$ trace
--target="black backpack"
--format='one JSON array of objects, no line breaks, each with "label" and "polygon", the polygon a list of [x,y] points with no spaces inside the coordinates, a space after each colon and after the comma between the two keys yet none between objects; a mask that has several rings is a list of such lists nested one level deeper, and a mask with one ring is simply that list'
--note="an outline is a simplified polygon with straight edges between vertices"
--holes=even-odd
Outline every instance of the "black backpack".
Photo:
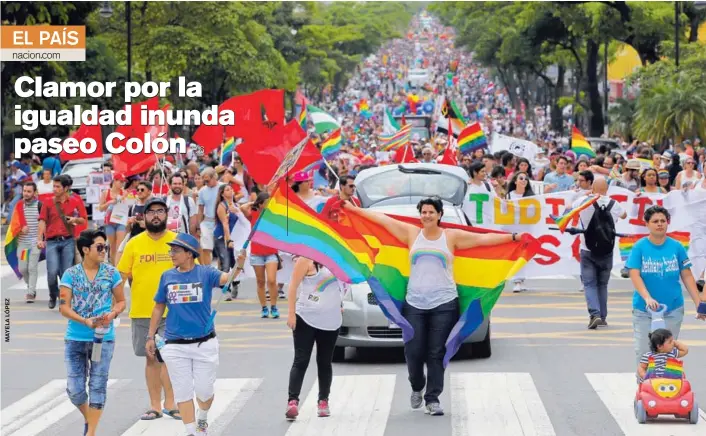
[{"label": "black backpack", "polygon": [[616,236],[615,223],[610,211],[616,202],[612,198],[606,206],[599,206],[597,202],[593,204],[594,212],[592,217],[584,234],[586,246],[591,253],[598,256],[605,256],[612,253],[614,249]]}]

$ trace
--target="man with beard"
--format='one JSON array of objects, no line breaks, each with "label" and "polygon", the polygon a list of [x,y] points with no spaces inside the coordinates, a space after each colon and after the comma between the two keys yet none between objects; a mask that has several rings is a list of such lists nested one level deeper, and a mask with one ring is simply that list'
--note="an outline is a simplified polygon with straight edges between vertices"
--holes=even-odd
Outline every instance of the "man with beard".
[{"label": "man with beard", "polygon": [[179,173],[170,176],[170,185],[171,195],[167,196],[168,214],[168,228],[178,233],[194,234],[197,227],[197,221],[196,219],[198,210],[193,199],[183,195],[185,181]]},{"label": "man with beard", "polygon": [[[145,231],[134,237],[128,241],[118,264],[118,270],[124,280],[131,279],[131,304],[129,316],[131,320],[133,350],[136,356],[146,358],[145,374],[150,401],[150,407],[142,416],[143,421],[161,418],[164,412],[175,419],[181,419],[174,400],[172,388],[165,366],[152,356],[147,355],[145,349],[154,302],[153,298],[158,287],[162,273],[172,268],[169,243],[175,239],[176,233],[167,230],[167,203],[161,197],[154,197],[147,201],[144,208]],[[165,321],[163,317],[157,330],[163,334],[165,327]],[[165,396],[164,409],[161,403],[161,393],[163,389]]]}]

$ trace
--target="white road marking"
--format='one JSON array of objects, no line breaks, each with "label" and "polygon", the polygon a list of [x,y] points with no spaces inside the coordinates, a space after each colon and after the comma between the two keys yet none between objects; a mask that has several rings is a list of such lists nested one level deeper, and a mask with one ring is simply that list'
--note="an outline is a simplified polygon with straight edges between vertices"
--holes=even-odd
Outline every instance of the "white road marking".
[{"label": "white road marking", "polygon": [[299,416],[296,421],[291,424],[285,436],[310,436],[315,435],[338,436],[383,436],[385,431],[394,393],[396,375],[390,374],[382,375],[358,375],[334,376],[329,399],[331,411],[331,417],[321,418],[317,417],[318,389],[318,382],[315,382],[305,401],[300,403]]},{"label": "white road marking", "polygon": [[[79,413],[75,406],[68,399],[66,391],[66,380],[55,379],[23,398],[2,410],[1,415],[3,424],[2,429],[2,434],[8,436],[35,436],[71,413]],[[109,388],[119,380],[109,378],[108,383]]]},{"label": "white road marking", "polygon": [[[217,379],[214,386],[215,398],[208,415],[210,435],[218,434],[224,430],[228,422],[234,418],[262,381],[262,379],[235,378],[237,379]],[[121,435],[125,436],[146,435],[175,436],[183,436],[185,431],[183,422],[165,415],[161,418],[149,421],[140,420]],[[228,414],[219,419],[227,410]]]},{"label": "white road marking", "polygon": [[486,435],[521,436],[554,436],[555,432],[530,374],[526,373],[451,373],[451,400],[452,436]]},{"label": "white road marking", "polygon": [[656,421],[649,421],[645,424],[639,424],[635,418],[633,402],[637,390],[637,386],[634,373],[586,373],[586,377],[626,436],[671,436],[706,435],[706,414],[700,409],[700,419],[697,425],[690,424],[687,420],[670,417],[661,417]]}]

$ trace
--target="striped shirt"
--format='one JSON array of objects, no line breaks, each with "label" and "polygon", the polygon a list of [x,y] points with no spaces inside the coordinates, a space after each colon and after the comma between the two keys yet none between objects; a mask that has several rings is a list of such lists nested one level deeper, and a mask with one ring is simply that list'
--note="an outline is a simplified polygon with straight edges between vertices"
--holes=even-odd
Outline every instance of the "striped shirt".
[{"label": "striped shirt", "polygon": [[[646,353],[641,356],[640,363],[643,364],[649,364],[651,357],[654,362],[654,367],[653,371],[648,378],[659,378],[663,376],[668,358],[677,358],[679,355],[679,351],[675,346],[670,352],[664,353],[655,353],[651,351]],[[653,368],[647,368],[651,370]]]},{"label": "striped shirt", "polygon": [[34,200],[30,203],[24,203],[24,217],[29,230],[27,234],[19,234],[18,243],[23,246],[32,246],[37,243],[38,235],[38,223],[39,211],[38,209],[39,201]]}]

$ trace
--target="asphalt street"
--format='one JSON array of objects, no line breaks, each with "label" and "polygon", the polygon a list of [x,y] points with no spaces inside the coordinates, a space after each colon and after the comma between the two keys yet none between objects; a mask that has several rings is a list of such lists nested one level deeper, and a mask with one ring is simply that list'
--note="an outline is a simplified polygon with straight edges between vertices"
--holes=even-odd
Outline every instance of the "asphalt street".
[{"label": "asphalt street", "polygon": [[[293,355],[291,334],[283,320],[261,319],[253,282],[243,282],[239,299],[222,305],[216,323],[221,347],[215,404],[210,416],[210,435],[272,436],[317,435],[359,436],[456,435],[561,435],[600,436],[623,435],[706,435],[706,413],[697,425],[671,420],[638,425],[633,415],[632,403],[635,391],[631,314],[631,290],[627,280],[612,278],[607,328],[591,331],[585,329],[588,319],[583,296],[576,279],[568,277],[528,279],[529,292],[514,294],[507,289],[492,313],[492,356],[487,359],[457,359],[450,364],[441,401],[447,415],[435,418],[409,408],[409,388],[402,350],[347,350],[347,361],[335,364],[331,401],[332,417],[315,418],[316,377],[314,359],[304,384],[300,420],[291,424],[284,420],[289,370]],[[2,267],[5,339],[2,344],[2,435],[80,435],[83,420],[66,398],[63,341],[66,322],[56,310],[48,310],[46,278],[41,276],[37,303],[24,304],[24,285],[18,282],[7,266]],[[129,318],[123,313],[118,331],[116,348],[111,368],[107,403],[98,433],[106,435],[183,435],[183,424],[167,417],[149,422],[137,421],[148,405],[143,360],[132,355]],[[689,345],[691,352],[685,359],[685,371],[699,400],[706,405],[706,372],[700,370],[706,358],[705,325],[694,319],[694,309],[689,304],[680,339]],[[286,314],[287,302],[279,303],[280,310]]]}]

